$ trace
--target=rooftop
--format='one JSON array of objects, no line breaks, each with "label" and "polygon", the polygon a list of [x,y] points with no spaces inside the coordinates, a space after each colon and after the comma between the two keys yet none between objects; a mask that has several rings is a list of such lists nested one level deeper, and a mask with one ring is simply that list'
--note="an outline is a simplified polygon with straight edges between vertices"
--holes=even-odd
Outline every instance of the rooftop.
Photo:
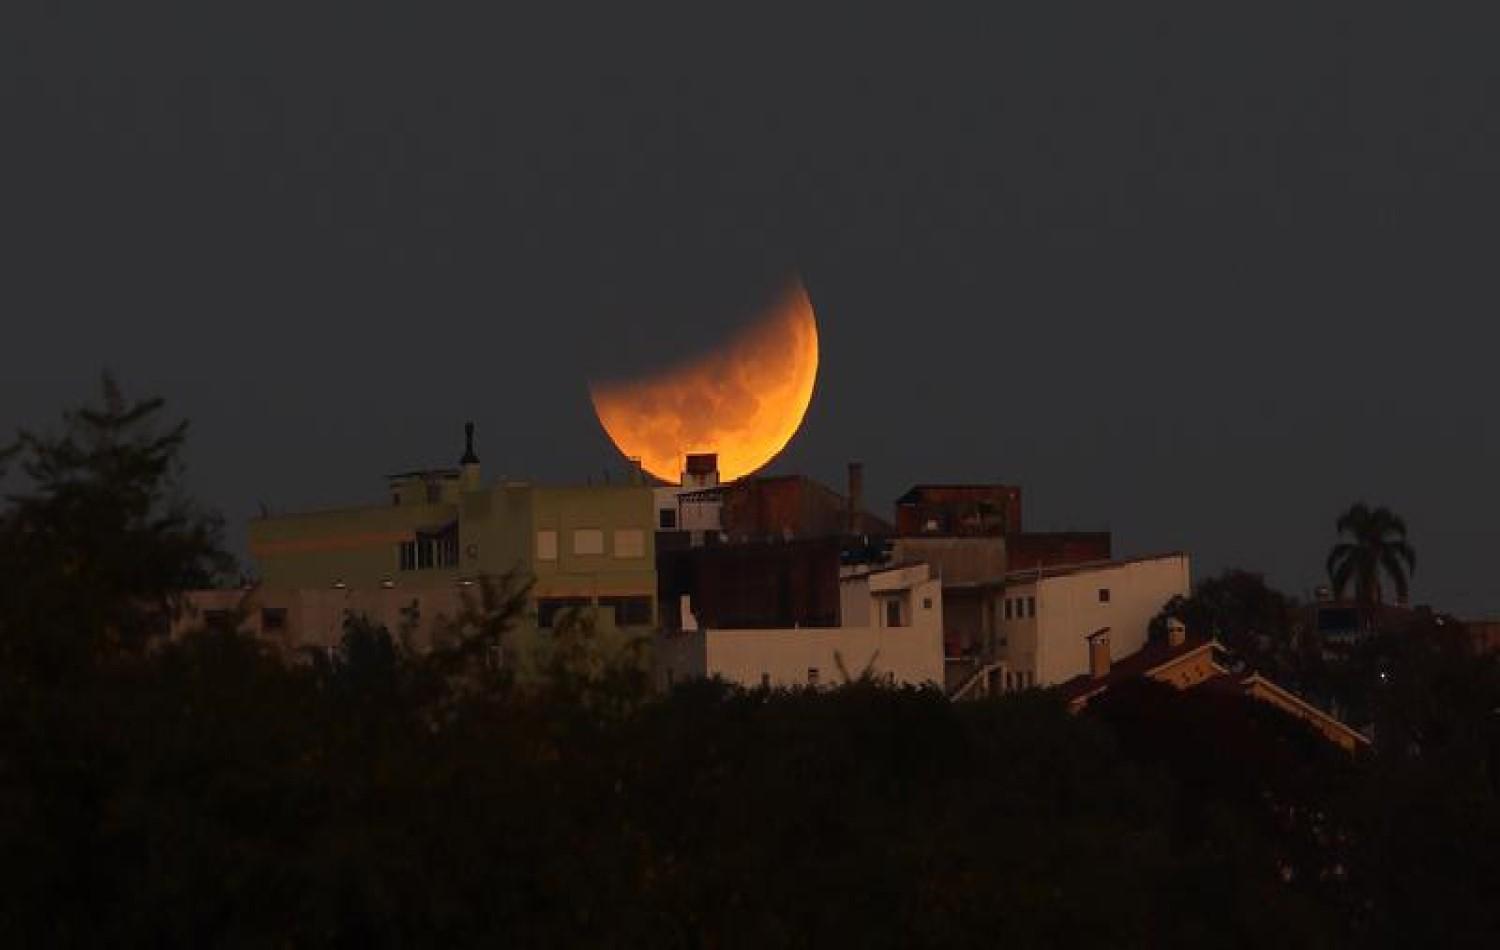
[{"label": "rooftop", "polygon": [[1115,569],[1141,563],[1187,557],[1186,552],[1176,551],[1128,558],[1083,562],[1078,563],[1029,568],[1008,572],[1006,578],[1011,581],[1024,581],[1030,579],[1042,579]]}]

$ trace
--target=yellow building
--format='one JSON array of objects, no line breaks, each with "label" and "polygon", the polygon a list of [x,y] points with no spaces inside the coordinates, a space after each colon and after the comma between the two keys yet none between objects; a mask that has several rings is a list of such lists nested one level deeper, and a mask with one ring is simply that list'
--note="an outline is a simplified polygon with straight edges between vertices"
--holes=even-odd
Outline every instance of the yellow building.
[{"label": "yellow building", "polygon": [[[306,611],[297,604],[390,602],[408,610],[425,601],[444,611],[457,601],[456,593],[479,577],[516,571],[533,581],[529,616],[536,626],[549,628],[560,610],[573,607],[597,607],[597,620],[606,627],[652,627],[656,621],[655,518],[652,490],[644,484],[562,487],[513,482],[483,485],[470,424],[467,449],[457,468],[407,472],[389,477],[390,504],[257,518],[249,524],[249,549],[260,570],[261,586],[254,600],[277,618]],[[318,608],[303,627],[335,626],[342,609]],[[300,632],[317,641],[327,637],[309,628]]]}]

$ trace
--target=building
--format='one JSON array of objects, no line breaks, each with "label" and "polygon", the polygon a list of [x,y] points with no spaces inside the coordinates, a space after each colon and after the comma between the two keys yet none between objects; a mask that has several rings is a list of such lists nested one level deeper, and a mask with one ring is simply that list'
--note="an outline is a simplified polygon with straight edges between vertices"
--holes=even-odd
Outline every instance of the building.
[{"label": "building", "polygon": [[849,465],[849,495],[842,495],[805,476],[754,477],[719,485],[712,455],[690,456],[683,485],[656,489],[658,525],[675,524],[678,528],[657,530],[657,567],[663,628],[673,630],[682,628],[677,604],[689,597],[699,620],[711,627],[757,627],[836,626],[839,621],[840,564],[858,557],[889,534],[892,527],[861,508],[863,473],[860,463]]},{"label": "building", "polygon": [[1368,738],[1330,714],[1262,676],[1231,672],[1222,657],[1223,651],[1216,641],[1188,638],[1181,621],[1171,621],[1166,639],[1151,643],[1117,663],[1111,659],[1111,632],[1102,630],[1089,638],[1089,670],[1058,686],[1057,691],[1075,713],[1083,710],[1090,702],[1124,680],[1145,676],[1181,690],[1198,689],[1219,691],[1267,703],[1286,714],[1305,721],[1325,738],[1351,754],[1371,745]]},{"label": "building", "polygon": [[906,491],[896,502],[896,538],[891,542],[892,556],[897,561],[922,561],[932,565],[943,584],[946,652],[950,662],[949,686],[956,689],[990,661],[995,631],[987,613],[989,604],[1004,587],[1006,576],[1018,570],[1107,561],[1112,556],[1110,532],[1023,532],[1022,489],[1004,484],[919,484]]},{"label": "building", "polygon": [[1188,596],[1191,587],[1189,556],[1175,553],[1130,559],[1043,568],[1008,573],[1003,586],[992,587],[985,606],[987,629],[992,639],[987,652],[992,659],[990,675],[997,677],[1002,690],[1060,684],[1089,670],[1089,636],[1107,629],[1116,656],[1123,659],[1147,645],[1149,623],[1174,596]]},{"label": "building", "polygon": [[716,534],[721,528],[722,493],[717,465],[717,457],[715,453],[687,454],[680,484],[658,486],[653,492],[657,516],[657,530],[664,532],[685,532],[701,538],[705,532]]},{"label": "building", "polygon": [[656,671],[658,685],[665,688],[689,678],[717,677],[745,687],[830,686],[867,675],[889,683],[940,686],[944,678],[941,587],[924,564],[855,570],[840,579],[840,626],[803,628],[716,629],[699,625],[689,604],[683,611],[685,630],[665,634],[657,640]]},{"label": "building", "polygon": [[904,537],[927,536],[964,537],[1005,535],[1022,531],[1021,488],[1014,486],[991,484],[920,484],[910,489],[896,501],[896,533]]},{"label": "building", "polygon": [[[533,581],[527,620],[545,629],[561,611],[573,607],[590,608],[606,626],[650,628],[656,624],[655,517],[652,490],[644,484],[560,487],[517,482],[483,485],[470,424],[459,468],[404,472],[388,478],[390,504],[256,518],[249,525],[249,549],[261,572],[253,606],[267,618],[258,627],[294,639],[321,640],[340,627],[345,613],[367,612],[377,619],[416,615],[424,632],[438,613],[456,610],[459,593],[479,577],[514,572]],[[203,610],[222,610],[223,593],[200,597]]]},{"label": "building", "polygon": [[716,542],[696,547],[657,549],[658,594],[662,628],[669,630],[683,629],[679,604],[688,597],[697,621],[712,628],[837,626],[840,619],[839,578],[843,543],[837,537],[782,541],[760,541],[737,544]]}]

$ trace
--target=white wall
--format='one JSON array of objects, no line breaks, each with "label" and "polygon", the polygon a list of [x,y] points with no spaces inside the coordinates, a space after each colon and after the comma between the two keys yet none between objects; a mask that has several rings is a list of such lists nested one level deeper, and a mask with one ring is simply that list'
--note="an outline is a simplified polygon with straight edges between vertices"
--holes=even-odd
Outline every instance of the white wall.
[{"label": "white wall", "polygon": [[[844,578],[841,584],[842,627],[830,628],[713,630],[657,638],[657,684],[664,686],[692,676],[717,676],[751,689],[765,683],[774,687],[808,686],[810,670],[816,670],[818,686],[834,686],[869,671],[873,676],[900,684],[943,686],[944,678],[941,582],[928,578],[925,566]],[[898,598],[902,605],[901,626],[885,626],[884,600]]]},{"label": "white wall", "polygon": [[[1035,685],[1054,685],[1088,671],[1087,635],[1109,626],[1111,657],[1115,662],[1137,652],[1146,644],[1149,622],[1172,597],[1190,592],[1190,563],[1186,554],[1161,557],[1108,563],[1096,567],[1076,568],[1031,580],[1008,583],[1001,597],[999,628],[1008,645],[996,654],[1014,670],[1032,672]],[[1036,597],[1036,615],[1004,619],[1003,598],[1020,599]],[[1109,590],[1109,602],[1100,602],[1100,589]]]}]

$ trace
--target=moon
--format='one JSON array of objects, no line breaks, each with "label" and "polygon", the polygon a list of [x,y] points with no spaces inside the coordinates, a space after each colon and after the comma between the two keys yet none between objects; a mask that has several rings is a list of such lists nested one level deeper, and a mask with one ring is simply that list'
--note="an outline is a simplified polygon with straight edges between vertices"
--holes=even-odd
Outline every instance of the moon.
[{"label": "moon", "polygon": [[657,478],[670,483],[679,482],[686,454],[716,452],[721,480],[728,481],[750,474],[771,461],[788,443],[801,424],[814,390],[819,360],[818,333],[812,305],[800,280],[794,280],[752,324],[717,350],[642,379],[590,384],[590,394],[599,422],[619,450]]}]

